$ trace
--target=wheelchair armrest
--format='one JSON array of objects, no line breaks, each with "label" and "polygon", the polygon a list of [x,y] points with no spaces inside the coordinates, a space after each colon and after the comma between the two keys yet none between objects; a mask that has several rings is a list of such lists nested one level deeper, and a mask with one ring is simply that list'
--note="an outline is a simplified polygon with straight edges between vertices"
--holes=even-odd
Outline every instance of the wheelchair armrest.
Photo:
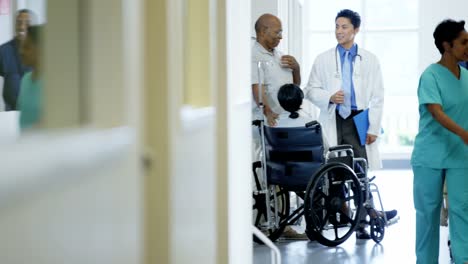
[{"label": "wheelchair armrest", "polygon": [[307,123],[306,123],[305,127],[308,127],[306,128],[310,127],[315,126],[320,124],[315,120],[314,120],[312,121],[311,121]]},{"label": "wheelchair armrest", "polygon": [[352,145],[346,144],[342,144],[344,145],[339,145],[331,147],[329,147],[329,150],[330,152],[339,151],[352,149]]}]

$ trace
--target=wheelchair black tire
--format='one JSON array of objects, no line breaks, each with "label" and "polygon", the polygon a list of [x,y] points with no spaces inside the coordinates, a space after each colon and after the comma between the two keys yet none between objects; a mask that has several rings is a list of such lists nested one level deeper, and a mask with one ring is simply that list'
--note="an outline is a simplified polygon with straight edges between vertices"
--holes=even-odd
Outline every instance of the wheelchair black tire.
[{"label": "wheelchair black tire", "polygon": [[383,218],[379,216],[380,217],[372,218],[370,220],[370,231],[371,238],[375,241],[373,242],[379,243],[383,240],[385,233],[385,222]]},{"label": "wheelchair black tire", "polygon": [[[306,225],[306,232],[309,238],[313,238],[323,245],[331,247],[334,247],[344,242],[355,230],[358,224],[360,217],[362,205],[361,191],[353,192],[353,196],[347,197],[354,199],[355,209],[355,214],[350,218],[341,211],[336,210],[337,204],[343,203],[345,199],[339,200],[341,198],[328,196],[320,189],[322,182],[329,173],[333,173],[346,172],[341,176],[336,177],[348,177],[343,183],[349,180],[355,185],[360,187],[360,183],[355,173],[350,167],[343,163],[335,162],[331,162],[321,166],[311,179],[307,187],[305,197],[304,206]],[[325,225],[329,224],[331,218],[331,213],[343,217],[348,223],[346,224],[336,223],[337,219],[333,225],[335,239],[329,239],[323,235]],[[338,232],[340,227],[345,227],[349,228],[344,235],[339,237]],[[321,205],[319,210],[318,200],[322,200],[329,207]],[[314,206],[318,207],[314,210]],[[333,200],[333,206],[331,205]]]},{"label": "wheelchair black tire", "polygon": [[[276,186],[275,190],[277,190],[276,194],[278,203],[280,205],[278,209],[279,215],[279,226],[276,228],[271,228],[264,230],[266,233],[265,235],[273,242],[279,238],[283,232],[286,226],[285,220],[289,217],[290,205],[289,192],[280,186]],[[253,197],[254,201],[253,208],[254,212],[256,209],[257,211],[256,219],[254,221],[254,225],[261,230],[261,217],[266,218],[266,209],[262,202],[264,203],[264,197],[259,196],[254,194]],[[259,244],[263,244],[263,242],[254,235],[253,240]],[[274,208],[271,207],[271,213],[274,214]],[[270,200],[274,199],[273,198],[273,194],[270,194]]]}]

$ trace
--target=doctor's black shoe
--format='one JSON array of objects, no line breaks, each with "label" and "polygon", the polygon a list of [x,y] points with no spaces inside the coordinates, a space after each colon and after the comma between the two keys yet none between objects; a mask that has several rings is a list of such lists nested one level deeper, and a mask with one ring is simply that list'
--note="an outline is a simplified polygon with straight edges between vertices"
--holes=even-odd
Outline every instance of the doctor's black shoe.
[{"label": "doctor's black shoe", "polygon": [[391,211],[386,211],[384,212],[387,220],[388,221],[392,219],[397,216],[398,212],[397,210],[389,210]]},{"label": "doctor's black shoe", "polygon": [[356,232],[356,239],[363,239],[367,240],[372,238],[371,237],[369,233],[368,233],[364,227],[358,227],[355,232]]}]

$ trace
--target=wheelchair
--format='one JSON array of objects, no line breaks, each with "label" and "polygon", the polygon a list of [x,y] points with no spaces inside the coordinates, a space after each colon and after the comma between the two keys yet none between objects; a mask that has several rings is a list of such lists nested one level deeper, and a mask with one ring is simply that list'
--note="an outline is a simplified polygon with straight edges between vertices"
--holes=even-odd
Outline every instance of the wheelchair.
[{"label": "wheelchair", "polygon": [[[272,241],[276,241],[281,235],[286,226],[294,223],[304,215],[305,220],[307,237],[311,240],[315,240],[324,246],[334,247],[346,241],[360,224],[369,224],[371,238],[378,244],[384,239],[385,227],[391,224],[386,218],[385,214],[379,213],[384,211],[378,188],[367,175],[367,161],[363,158],[354,158],[352,145],[342,145],[330,147],[325,153],[323,142],[321,125],[315,121],[310,122],[304,127],[293,127],[285,128],[264,126],[264,120],[257,120],[252,123],[259,129],[261,142],[261,160],[253,163],[254,188],[253,193],[253,224],[268,236]],[[302,205],[290,213],[290,192],[295,192],[303,201]],[[380,204],[380,211],[374,208],[371,193],[376,193]],[[367,214],[365,218],[360,215]],[[256,242],[260,243],[254,236]]]}]

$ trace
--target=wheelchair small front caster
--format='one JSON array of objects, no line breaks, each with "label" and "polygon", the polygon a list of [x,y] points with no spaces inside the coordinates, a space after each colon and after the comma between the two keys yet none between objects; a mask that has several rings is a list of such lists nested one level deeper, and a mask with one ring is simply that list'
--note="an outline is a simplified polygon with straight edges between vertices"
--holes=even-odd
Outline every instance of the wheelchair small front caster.
[{"label": "wheelchair small front caster", "polygon": [[380,217],[371,218],[370,223],[370,233],[371,237],[376,243],[380,243],[383,240],[385,232],[385,222],[383,218],[379,216]]}]

